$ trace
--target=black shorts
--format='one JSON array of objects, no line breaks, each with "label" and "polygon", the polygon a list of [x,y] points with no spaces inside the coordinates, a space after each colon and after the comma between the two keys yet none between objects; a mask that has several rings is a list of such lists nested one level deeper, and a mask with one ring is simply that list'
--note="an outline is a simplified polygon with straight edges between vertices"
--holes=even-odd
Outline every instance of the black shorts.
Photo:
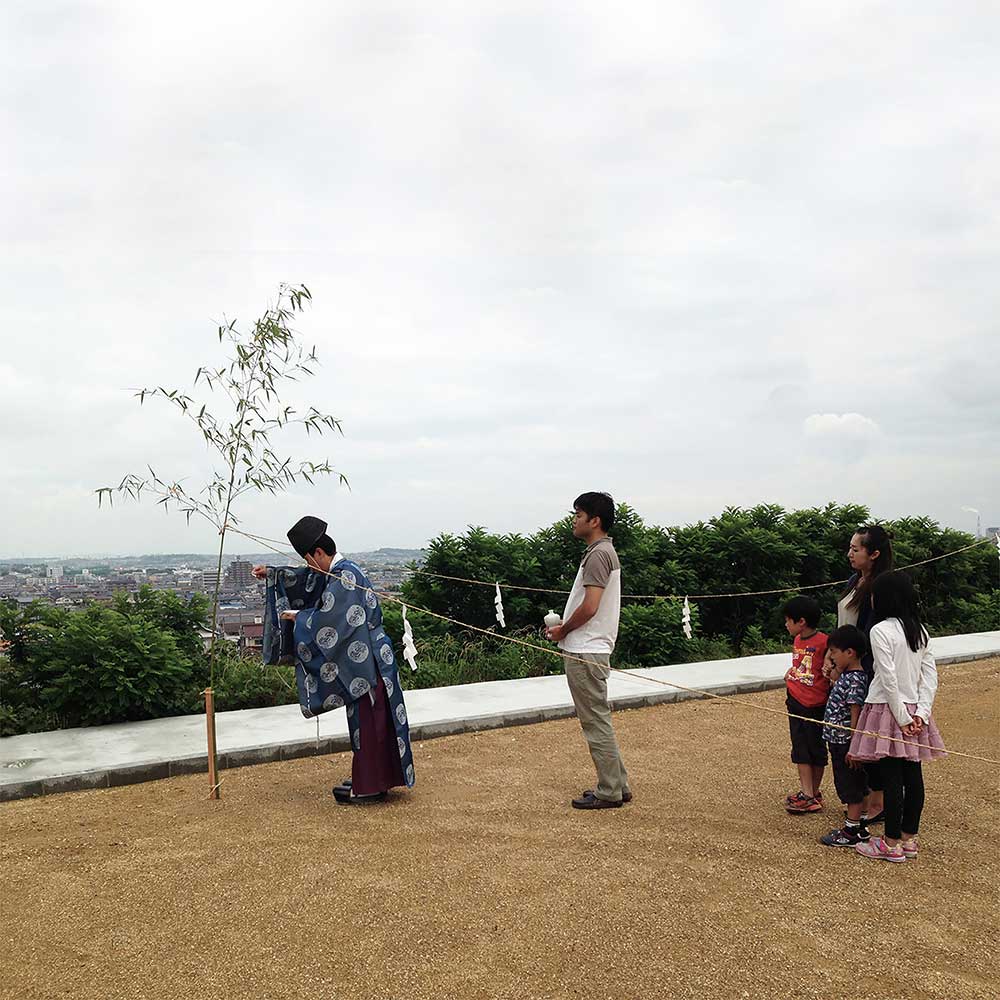
[{"label": "black shorts", "polygon": [[828,757],[826,744],[822,737],[822,724],[826,705],[808,707],[804,706],[788,693],[786,699],[786,706],[789,713],[817,720],[817,722],[809,722],[799,719],[789,719],[789,727],[791,742],[791,759],[793,763],[822,767],[827,765]]},{"label": "black shorts", "polygon": [[841,802],[845,805],[860,804],[869,791],[867,770],[862,763],[853,768],[846,762],[846,757],[850,744],[846,743],[829,743],[829,749],[836,791]]}]

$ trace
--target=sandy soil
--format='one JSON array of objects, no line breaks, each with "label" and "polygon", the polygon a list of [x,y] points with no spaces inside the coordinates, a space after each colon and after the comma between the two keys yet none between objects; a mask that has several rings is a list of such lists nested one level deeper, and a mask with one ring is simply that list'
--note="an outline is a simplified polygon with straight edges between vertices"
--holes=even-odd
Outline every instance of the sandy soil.
[{"label": "sandy soil", "polygon": [[[568,798],[592,784],[592,768],[575,719],[438,740],[415,747],[418,786],[375,808],[343,807],[332,801],[330,785],[350,770],[346,755],[265,765],[226,773],[222,802],[208,801],[204,775],[0,805],[2,837],[0,995],[5,998],[265,998],[688,998],[996,998],[1000,972],[996,941],[1000,855],[997,846],[999,768],[954,757],[925,768],[928,791],[919,861],[894,866],[819,846],[815,840],[840,819],[829,781],[827,814],[790,818],[779,805],[794,783],[782,718],[704,700],[616,714],[615,719],[637,798],[622,810],[574,812]],[[943,668],[936,715],[947,744],[970,752],[999,757],[1000,659]],[[766,692],[751,700],[780,707],[782,692]]]}]

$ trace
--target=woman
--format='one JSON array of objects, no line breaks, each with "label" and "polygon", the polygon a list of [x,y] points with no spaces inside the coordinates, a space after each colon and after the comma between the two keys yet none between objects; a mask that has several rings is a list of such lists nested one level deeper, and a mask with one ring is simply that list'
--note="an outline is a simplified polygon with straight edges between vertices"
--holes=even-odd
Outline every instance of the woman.
[{"label": "woman", "polygon": [[[853,571],[838,605],[838,626],[851,625],[858,627],[868,640],[873,621],[871,596],[873,583],[879,576],[893,569],[893,552],[890,534],[880,525],[872,524],[858,528],[851,539],[847,557]],[[883,786],[878,762],[866,767],[870,789],[869,814],[866,820],[867,825],[884,821],[884,807]],[[861,661],[870,681],[873,676],[873,658],[869,647]]]}]

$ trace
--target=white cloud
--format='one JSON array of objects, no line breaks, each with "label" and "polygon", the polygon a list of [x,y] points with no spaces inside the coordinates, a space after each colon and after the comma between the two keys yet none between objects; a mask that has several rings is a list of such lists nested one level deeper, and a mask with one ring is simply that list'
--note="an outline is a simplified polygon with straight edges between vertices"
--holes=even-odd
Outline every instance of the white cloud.
[{"label": "white cloud", "polygon": [[[605,5],[336,3],[180,0],[161,6],[62,0],[55,19],[40,4],[13,0],[0,49],[13,89],[3,112],[8,151],[0,196],[8,252],[1,272],[0,553],[114,551],[211,549],[212,534],[146,507],[97,512],[89,490],[146,465],[196,483],[210,467],[205,451],[167,408],[136,405],[127,386],[189,386],[196,365],[217,360],[213,320],[258,315],[279,281],[306,281],[316,299],[299,326],[325,362],[319,377],[291,394],[343,418],[345,437],[290,446],[293,455],[325,455],[351,478],[351,493],[330,485],[248,505],[244,522],[277,536],[305,509],[329,514],[345,545],[412,544],[471,523],[521,532],[556,519],[582,488],[609,488],[661,524],[700,518],[730,503],[820,504],[840,495],[870,501],[880,515],[923,513],[966,526],[951,493],[1000,522],[1000,463],[983,461],[1000,438],[1000,407],[990,366],[1000,312],[995,250],[1000,243],[1000,66],[989,43],[1000,28],[1000,9],[973,2],[781,7],[723,0],[631,5],[627,19]],[[815,449],[823,475],[790,477],[786,444],[799,432]],[[879,442],[879,476],[865,479],[856,458]],[[948,489],[911,474],[913,467],[948,469]]]},{"label": "white cloud", "polygon": [[877,423],[870,418],[855,412],[839,414],[833,413],[812,414],[803,421],[803,429],[806,435],[816,437],[832,437],[868,441],[879,435],[880,429]]}]

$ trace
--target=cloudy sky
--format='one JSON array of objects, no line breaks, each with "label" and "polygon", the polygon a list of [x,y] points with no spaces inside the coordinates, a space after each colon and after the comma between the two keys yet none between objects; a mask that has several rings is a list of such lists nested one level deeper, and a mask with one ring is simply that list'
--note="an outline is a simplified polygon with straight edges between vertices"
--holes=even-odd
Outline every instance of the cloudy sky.
[{"label": "cloudy sky", "polygon": [[351,491],[327,483],[241,508],[245,524],[274,536],[305,512],[325,515],[344,550],[419,545],[442,530],[530,531],[559,517],[582,489],[607,489],[655,523],[688,523],[732,504],[862,502],[884,517],[922,513],[971,531],[979,508],[985,525],[1000,523],[1000,413],[997,360],[1000,279],[1000,64],[995,57],[1000,11],[992,2],[748,4],[742,0],[617,5],[568,3],[76,2],[8,0],[1,16],[4,247],[0,371],[0,555],[210,551],[213,533],[146,504],[98,511],[93,490],[145,465],[194,485],[206,479],[211,460],[188,426],[160,403],[139,407],[128,389],[149,384],[189,387],[196,366],[221,361],[214,328],[223,315],[248,323],[269,304],[280,281],[308,283],[315,302],[298,327],[324,363],[319,376],[289,395],[341,417],[345,435],[321,446],[290,436],[284,450],[298,457],[327,457],[350,478]]}]

